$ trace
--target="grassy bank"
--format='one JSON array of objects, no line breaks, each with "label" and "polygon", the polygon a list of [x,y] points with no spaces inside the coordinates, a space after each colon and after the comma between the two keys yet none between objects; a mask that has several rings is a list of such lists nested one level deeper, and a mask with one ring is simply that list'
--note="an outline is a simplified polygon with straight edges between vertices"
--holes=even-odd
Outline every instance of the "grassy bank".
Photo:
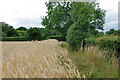
[{"label": "grassy bank", "polygon": [[98,48],[94,47],[89,47],[84,51],[80,50],[76,52],[77,51],[70,51],[67,45],[68,44],[63,43],[62,42],[61,47],[66,48],[68,49],[69,53],[69,58],[71,58],[74,63],[77,67],[77,68],[81,73],[85,74],[86,77],[91,78],[118,78],[118,59],[114,56],[113,55],[110,59],[107,55],[106,58],[104,54],[107,52],[105,51],[100,51]]}]

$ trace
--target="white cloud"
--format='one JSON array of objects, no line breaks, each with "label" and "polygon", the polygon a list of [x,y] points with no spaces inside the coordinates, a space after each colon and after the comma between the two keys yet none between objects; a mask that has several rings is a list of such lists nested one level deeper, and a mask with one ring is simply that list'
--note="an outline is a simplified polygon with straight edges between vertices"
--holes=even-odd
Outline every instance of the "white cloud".
[{"label": "white cloud", "polygon": [[[37,25],[32,22],[30,22],[29,19],[35,22],[34,20],[36,20],[36,18],[41,21],[41,16],[45,16],[46,14],[47,9],[45,5],[45,2],[48,0],[0,0],[0,21],[3,21],[9,24],[14,26],[15,27],[20,27],[18,26],[23,25],[21,24],[18,23],[20,22],[19,18],[20,19],[23,19],[23,23],[25,23],[26,21],[25,22],[26,18],[28,23],[29,22],[29,23],[24,24],[24,26],[28,26],[26,25],[31,24],[31,26],[36,26],[40,25],[41,27],[41,25],[40,21],[38,25],[37,23]],[[21,21],[21,23],[22,23],[22,20]]]},{"label": "white cloud", "polygon": [[118,29],[118,3],[120,0],[96,0],[100,3],[100,7],[105,10],[106,10],[106,16],[105,20],[106,18],[105,22],[106,20],[105,26],[104,30],[105,29],[104,31],[106,31],[113,28],[114,29]]},{"label": "white cloud", "polygon": [[[45,5],[45,2],[49,0],[0,0],[0,21],[3,21],[15,27],[16,28],[20,26],[24,26],[28,27],[37,26],[44,27],[41,24],[41,16],[45,16],[46,14],[47,9]],[[105,31],[110,29],[111,28],[115,28],[115,30],[118,26],[118,23],[115,22],[118,21],[118,1],[120,1],[120,0],[98,0],[96,1],[100,3],[100,7],[105,10],[107,10],[106,14],[106,18]]]}]

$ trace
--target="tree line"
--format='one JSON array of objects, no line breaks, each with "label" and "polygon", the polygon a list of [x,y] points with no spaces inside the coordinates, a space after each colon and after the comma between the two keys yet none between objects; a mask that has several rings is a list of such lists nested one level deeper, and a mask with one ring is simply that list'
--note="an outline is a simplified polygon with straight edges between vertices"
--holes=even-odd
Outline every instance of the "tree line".
[{"label": "tree line", "polygon": [[[95,37],[97,37],[105,35],[103,32],[99,32],[98,30],[104,30],[103,27],[104,27],[105,19],[105,12],[107,12],[99,7],[99,3],[95,2],[46,2],[45,4],[47,8],[47,16],[43,16],[42,19],[42,25],[46,27],[44,28],[36,28],[38,27],[30,28],[28,29],[24,27],[20,27],[16,29],[13,28],[13,26],[11,26],[8,24],[4,22],[1,22],[0,24],[2,24],[2,36],[5,37],[27,37],[28,40],[43,40],[51,38],[54,39],[54,38],[63,41],[67,41],[70,47],[71,46],[74,50],[74,48],[78,49],[80,47],[81,43],[81,41],[92,36]],[[111,30],[106,32],[107,35],[112,34],[117,35],[119,32],[120,34],[120,30],[116,30],[112,29]]]}]

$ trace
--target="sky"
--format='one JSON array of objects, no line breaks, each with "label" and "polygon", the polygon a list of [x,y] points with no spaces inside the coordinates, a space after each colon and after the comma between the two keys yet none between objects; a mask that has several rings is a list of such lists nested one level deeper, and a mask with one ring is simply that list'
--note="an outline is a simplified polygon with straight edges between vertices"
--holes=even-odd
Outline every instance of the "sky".
[{"label": "sky", "polygon": [[[47,10],[47,9],[45,5],[45,2],[49,0],[0,0],[0,22],[4,22],[9,23],[7,24],[14,26],[12,27],[17,28],[21,26],[24,26],[28,28],[31,27],[45,27],[41,25],[42,20],[41,19],[42,17],[48,15],[46,14]],[[120,0],[98,0],[96,1],[100,3],[100,8],[101,8],[107,11],[106,14],[105,22],[106,22],[104,26],[105,26],[104,28],[104,32],[110,30],[108,29],[112,29],[112,28],[116,30],[118,29],[118,3]]]}]

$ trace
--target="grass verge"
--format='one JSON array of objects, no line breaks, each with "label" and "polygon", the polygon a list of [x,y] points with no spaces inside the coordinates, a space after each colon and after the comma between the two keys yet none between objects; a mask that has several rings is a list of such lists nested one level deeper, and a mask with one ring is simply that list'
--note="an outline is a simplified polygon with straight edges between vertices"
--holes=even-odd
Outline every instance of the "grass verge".
[{"label": "grass verge", "polygon": [[63,48],[67,48],[65,49],[69,50],[69,55],[68,55],[77,67],[77,69],[78,69],[80,73],[84,74],[87,78],[118,78],[118,59],[114,56],[113,55],[110,59],[109,57],[104,55],[105,53],[105,51],[100,51],[98,48],[94,47],[89,47],[84,51],[78,50],[80,51],[75,52],[77,51],[70,51],[68,45],[65,43],[61,43],[61,47]]}]

